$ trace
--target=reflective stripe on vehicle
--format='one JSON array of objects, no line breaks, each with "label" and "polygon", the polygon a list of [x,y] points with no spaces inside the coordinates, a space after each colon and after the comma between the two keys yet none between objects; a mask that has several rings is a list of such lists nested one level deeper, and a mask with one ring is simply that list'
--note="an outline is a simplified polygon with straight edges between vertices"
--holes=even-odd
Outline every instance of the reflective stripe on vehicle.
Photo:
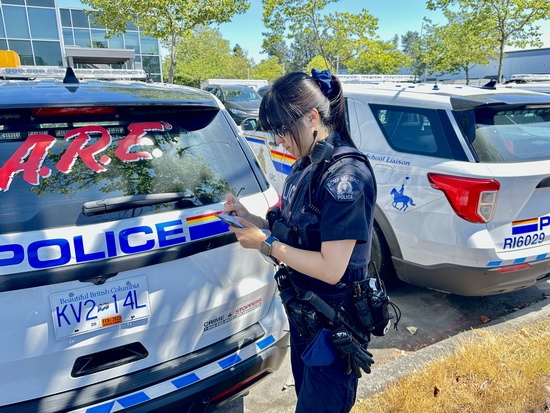
[{"label": "reflective stripe on vehicle", "polygon": [[272,345],[280,338],[272,334],[222,359],[206,365],[185,374],[157,384],[125,396],[89,407],[72,411],[75,413],[109,413],[119,411],[163,396],[213,376],[236,365],[241,362],[257,355]]},{"label": "reflective stripe on vehicle", "polygon": [[544,259],[545,258],[550,257],[550,253],[544,253],[546,254],[541,254],[534,256],[519,258],[511,260],[501,260],[489,261],[486,265],[490,267],[495,266],[501,266],[517,264],[528,262],[531,262]]}]

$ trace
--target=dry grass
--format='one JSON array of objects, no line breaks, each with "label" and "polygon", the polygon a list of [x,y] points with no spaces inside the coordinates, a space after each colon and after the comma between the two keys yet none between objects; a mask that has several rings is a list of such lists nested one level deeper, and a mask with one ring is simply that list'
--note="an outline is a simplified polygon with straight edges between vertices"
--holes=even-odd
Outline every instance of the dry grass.
[{"label": "dry grass", "polygon": [[550,318],[546,318],[523,328],[503,333],[493,333],[482,330],[476,330],[476,334],[460,343],[454,351],[390,386],[381,394],[369,399],[357,402],[351,413],[425,413],[429,412],[470,413],[550,413],[550,329]]}]

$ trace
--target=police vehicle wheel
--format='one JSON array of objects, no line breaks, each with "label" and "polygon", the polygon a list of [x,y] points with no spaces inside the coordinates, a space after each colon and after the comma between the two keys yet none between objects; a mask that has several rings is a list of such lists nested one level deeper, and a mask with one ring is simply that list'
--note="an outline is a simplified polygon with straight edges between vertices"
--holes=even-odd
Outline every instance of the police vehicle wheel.
[{"label": "police vehicle wheel", "polygon": [[398,279],[391,259],[391,253],[389,247],[381,230],[378,225],[374,222],[371,251],[371,260],[376,263],[376,267],[387,288],[398,283]]}]

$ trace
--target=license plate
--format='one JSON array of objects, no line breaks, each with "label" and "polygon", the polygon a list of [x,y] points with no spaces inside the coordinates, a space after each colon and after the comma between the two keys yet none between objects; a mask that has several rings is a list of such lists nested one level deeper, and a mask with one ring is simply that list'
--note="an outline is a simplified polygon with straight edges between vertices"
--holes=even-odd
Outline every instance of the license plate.
[{"label": "license plate", "polygon": [[50,300],[55,334],[57,339],[61,339],[94,331],[108,327],[149,317],[150,313],[147,280],[145,276],[115,281],[100,285],[71,290],[50,295]]}]

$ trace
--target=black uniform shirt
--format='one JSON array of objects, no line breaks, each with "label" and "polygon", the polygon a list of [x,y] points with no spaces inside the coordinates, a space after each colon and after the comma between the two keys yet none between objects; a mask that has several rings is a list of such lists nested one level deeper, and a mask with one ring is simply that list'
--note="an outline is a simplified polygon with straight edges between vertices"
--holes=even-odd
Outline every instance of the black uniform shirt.
[{"label": "black uniform shirt", "polygon": [[[352,239],[358,241],[355,246],[347,269],[342,280],[345,284],[362,278],[370,259],[371,237],[376,196],[375,182],[370,168],[367,164],[368,160],[351,157],[343,157],[334,162],[335,157],[339,157],[337,149],[326,167],[312,165],[308,157],[299,159],[294,165],[285,182],[282,195],[282,216],[287,226],[293,228],[298,237],[286,241],[292,246],[303,249],[320,251],[321,242]],[[328,284],[302,274],[298,284],[305,283],[308,288],[322,290],[332,288]],[[334,146],[344,146],[337,133],[333,132],[326,140]],[[360,152],[350,147],[350,151]]]}]

